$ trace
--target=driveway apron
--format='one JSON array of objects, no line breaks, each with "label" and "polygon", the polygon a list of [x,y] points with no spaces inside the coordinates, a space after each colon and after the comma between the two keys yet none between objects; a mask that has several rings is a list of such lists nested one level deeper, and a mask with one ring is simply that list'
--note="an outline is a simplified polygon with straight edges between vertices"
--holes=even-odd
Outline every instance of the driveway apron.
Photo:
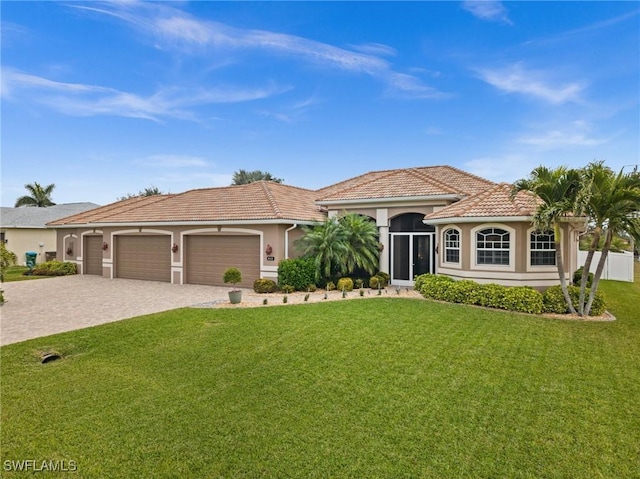
[{"label": "driveway apron", "polygon": [[4,283],[2,287],[6,302],[0,309],[0,345],[15,343],[29,339],[97,325],[142,315],[184,307],[211,304],[227,300],[229,288],[198,285],[176,285],[159,282],[119,279],[111,279],[90,275],[69,276],[27,281]]}]

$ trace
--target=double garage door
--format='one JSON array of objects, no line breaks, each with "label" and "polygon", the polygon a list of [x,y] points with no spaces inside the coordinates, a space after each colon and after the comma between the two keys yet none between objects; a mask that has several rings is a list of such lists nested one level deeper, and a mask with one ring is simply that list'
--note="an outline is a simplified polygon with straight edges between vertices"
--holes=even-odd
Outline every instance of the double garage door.
[{"label": "double garage door", "polygon": [[[232,266],[238,267],[242,271],[243,281],[237,286],[244,287],[252,287],[253,283],[260,275],[260,244],[258,236],[206,236],[194,235],[185,237],[184,249],[185,255],[185,282],[190,284],[223,285],[222,277],[225,269]],[[141,236],[116,236],[116,277],[121,278],[171,282],[171,239],[169,235],[143,235]]]}]

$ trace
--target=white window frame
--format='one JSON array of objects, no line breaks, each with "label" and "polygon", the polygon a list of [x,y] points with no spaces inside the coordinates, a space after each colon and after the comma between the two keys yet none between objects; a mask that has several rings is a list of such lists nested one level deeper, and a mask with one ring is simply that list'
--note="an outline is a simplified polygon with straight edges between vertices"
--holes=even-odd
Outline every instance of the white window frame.
[{"label": "white window frame", "polygon": [[[533,265],[531,261],[531,255],[532,251],[553,251],[555,256],[555,247],[551,250],[536,250],[531,247],[531,237],[532,233],[537,232],[536,228],[531,227],[527,231],[527,271],[547,272],[548,271],[557,271],[557,266],[554,261],[554,265]],[[549,231],[553,234],[555,232]]]},{"label": "white window frame", "polygon": [[[442,264],[447,267],[461,269],[462,267],[462,232],[460,228],[456,226],[452,225],[446,225],[442,230],[441,240],[442,250]],[[459,254],[459,262],[453,262],[447,261],[447,250],[450,249],[456,249],[456,248],[448,248],[447,241],[447,237],[446,233],[451,230],[458,232],[458,246],[457,248]]]},{"label": "white window frame", "polygon": [[[517,244],[516,230],[513,228],[503,224],[495,223],[487,223],[474,227],[471,231],[471,257],[470,269],[475,270],[489,270],[515,272],[515,248]],[[477,233],[483,230],[492,228],[497,229],[501,229],[509,233],[509,265],[477,264]]]}]

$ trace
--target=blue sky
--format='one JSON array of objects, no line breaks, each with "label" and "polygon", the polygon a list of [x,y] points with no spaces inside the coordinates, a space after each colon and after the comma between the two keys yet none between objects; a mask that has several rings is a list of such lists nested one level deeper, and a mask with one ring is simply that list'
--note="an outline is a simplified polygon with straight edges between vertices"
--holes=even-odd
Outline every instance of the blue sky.
[{"label": "blue sky", "polygon": [[640,163],[640,2],[166,2],[1,2],[2,66],[1,102],[2,206],[12,206],[26,183],[57,184],[52,198],[59,203],[89,201],[103,205],[152,185],[167,193],[229,184],[235,170],[267,170],[288,184],[316,189],[371,170],[448,164],[496,181],[512,181],[525,176],[536,166],[582,166],[593,160],[602,160],[615,169]]}]

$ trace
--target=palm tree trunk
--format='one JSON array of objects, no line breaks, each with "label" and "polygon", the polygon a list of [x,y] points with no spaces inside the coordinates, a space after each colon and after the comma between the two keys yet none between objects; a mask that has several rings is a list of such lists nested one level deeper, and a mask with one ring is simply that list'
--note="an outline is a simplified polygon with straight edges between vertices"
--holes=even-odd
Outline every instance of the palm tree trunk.
[{"label": "palm tree trunk", "polygon": [[588,300],[584,310],[585,317],[589,315],[597,290],[598,284],[602,274],[610,248],[613,237],[613,232],[611,228],[609,228],[606,233],[605,240],[602,250],[600,259],[597,266],[594,276]]},{"label": "palm tree trunk", "polygon": [[567,284],[563,260],[562,247],[561,229],[557,221],[554,225],[554,239],[556,255],[556,261],[562,292],[571,314],[576,314],[576,311],[572,303]]},{"label": "palm tree trunk", "polygon": [[597,226],[594,231],[592,241],[583,267],[583,271],[580,286],[578,313],[580,316],[584,316],[584,310],[586,291],[586,287],[593,258],[598,246],[600,238],[601,230],[600,226]]}]

